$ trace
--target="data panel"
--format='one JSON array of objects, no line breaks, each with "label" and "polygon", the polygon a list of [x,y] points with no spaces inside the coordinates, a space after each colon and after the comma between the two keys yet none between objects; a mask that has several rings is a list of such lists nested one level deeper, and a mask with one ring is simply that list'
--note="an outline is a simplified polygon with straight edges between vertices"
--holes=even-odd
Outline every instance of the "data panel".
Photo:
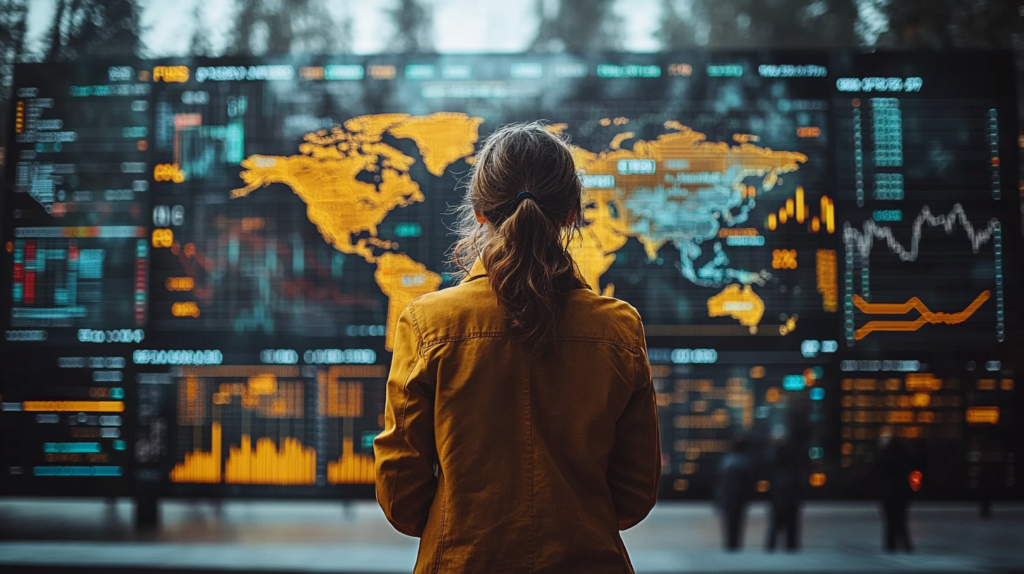
[{"label": "data panel", "polygon": [[149,73],[138,62],[116,66],[47,65],[19,67],[8,151],[8,169],[3,203],[4,287],[0,309],[5,337],[2,352],[4,366],[2,426],[5,439],[0,484],[10,484],[13,490],[96,494],[126,492],[132,463],[131,436],[134,400],[130,349],[145,339],[148,322],[150,253],[147,213],[149,206],[148,145],[151,122]]},{"label": "data panel", "polygon": [[[452,213],[481,140],[504,123],[538,120],[570,141],[585,193],[583,233],[571,245],[582,277],[594,291],[630,302],[644,317],[663,436],[664,497],[711,497],[720,456],[741,440],[761,462],[780,440],[797,444],[809,498],[866,498],[880,437],[893,434],[913,452],[921,497],[1021,497],[1017,474],[1022,405],[1016,381],[1021,348],[1021,232],[1012,62],[1007,54],[884,54],[696,51],[664,54],[419,55],[290,59],[185,59],[112,65],[18,65],[3,212],[4,363],[2,426],[11,437],[0,452],[0,488],[7,492],[122,492],[135,488],[175,496],[372,496],[372,440],[382,428],[384,389],[398,316],[413,298],[457,284],[459,271],[447,262]],[[757,493],[772,491],[767,470],[758,470]]]}]

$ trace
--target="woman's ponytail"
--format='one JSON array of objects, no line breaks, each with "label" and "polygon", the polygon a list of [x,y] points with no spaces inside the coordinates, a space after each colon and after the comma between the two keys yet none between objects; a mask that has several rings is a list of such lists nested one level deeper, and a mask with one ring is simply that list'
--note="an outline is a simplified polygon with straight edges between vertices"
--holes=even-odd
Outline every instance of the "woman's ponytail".
[{"label": "woman's ponytail", "polygon": [[[459,228],[460,240],[454,249],[454,260],[464,271],[476,256],[481,258],[499,304],[508,314],[519,337],[536,354],[551,343],[568,291],[584,286],[567,247],[581,225],[581,187],[569,148],[562,140],[536,123],[505,126],[489,137],[477,157]],[[480,215],[487,223],[477,222]]]}]

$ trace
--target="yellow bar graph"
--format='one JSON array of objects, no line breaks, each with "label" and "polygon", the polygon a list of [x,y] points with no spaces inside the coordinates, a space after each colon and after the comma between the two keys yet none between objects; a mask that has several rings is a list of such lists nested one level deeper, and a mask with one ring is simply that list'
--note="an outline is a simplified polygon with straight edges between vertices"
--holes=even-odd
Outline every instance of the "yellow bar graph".
[{"label": "yellow bar graph", "polygon": [[304,447],[298,439],[287,437],[282,440],[280,451],[272,438],[261,438],[256,441],[256,449],[252,448],[250,435],[242,435],[240,447],[231,446],[225,466],[225,483],[232,484],[307,485],[316,483],[316,451],[312,448]]},{"label": "yellow bar graph", "polygon": [[837,258],[835,250],[819,249],[816,253],[816,278],[817,290],[822,296],[822,307],[824,311],[833,313],[838,311],[838,283]]},{"label": "yellow bar graph", "polygon": [[777,212],[768,213],[765,225],[769,231],[774,231],[780,226],[792,220],[799,224],[803,224],[809,220],[807,229],[811,233],[818,233],[823,226],[828,234],[833,234],[835,230],[834,202],[827,196],[820,197],[820,214],[815,216],[811,215],[809,206],[805,204],[806,198],[805,189],[801,186],[796,186],[795,197],[786,199],[784,205],[779,208]]},{"label": "yellow bar graph", "polygon": [[826,229],[829,234],[834,233],[835,229],[834,204],[831,199],[826,197],[827,201],[827,209],[824,214],[826,219]]},{"label": "yellow bar graph", "polygon": [[221,424],[214,421],[212,425],[211,440],[211,452],[197,451],[186,453],[184,462],[175,465],[170,474],[170,481],[177,483],[219,483],[221,479]]},{"label": "yellow bar graph", "polygon": [[329,461],[327,469],[328,484],[374,484],[374,462],[371,456],[355,454],[353,447],[353,438],[344,436],[342,447],[342,456],[336,461]]},{"label": "yellow bar graph", "polygon": [[[302,443],[307,434],[304,421],[307,393],[305,381],[295,380],[300,374],[297,368],[271,365],[242,365],[234,366],[186,367],[178,378],[178,426],[184,431],[191,427],[195,442],[168,474],[171,482],[252,485],[317,485],[317,450]],[[357,410],[361,414],[362,405],[361,382],[352,397],[358,401]],[[206,433],[210,428],[211,446],[200,440]],[[365,368],[344,373],[365,375],[371,371]]]}]

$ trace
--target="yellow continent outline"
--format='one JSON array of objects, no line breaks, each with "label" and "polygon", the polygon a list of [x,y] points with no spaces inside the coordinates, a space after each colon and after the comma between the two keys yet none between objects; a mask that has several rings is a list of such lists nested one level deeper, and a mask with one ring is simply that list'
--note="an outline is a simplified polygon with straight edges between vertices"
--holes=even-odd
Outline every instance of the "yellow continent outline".
[{"label": "yellow continent outline", "polygon": [[[747,177],[761,177],[761,191],[769,191],[775,186],[781,174],[795,171],[809,158],[800,152],[777,151],[752,144],[758,138],[744,134],[735,135],[736,146],[721,142],[708,142],[705,135],[674,121],[668,121],[663,126],[674,131],[662,135],[653,141],[638,140],[631,149],[621,149],[621,142],[634,136],[633,132],[623,132],[614,137],[607,150],[597,153],[575,146],[571,149],[577,169],[588,176],[601,175],[620,178],[619,165],[620,160],[653,160],[657,169],[647,176],[630,175],[630,186],[620,185],[617,178],[613,189],[586,189],[584,215],[586,224],[579,240],[571,244],[573,255],[586,282],[597,292],[610,296],[614,293],[614,285],[599,286],[601,278],[615,260],[615,254],[632,236],[641,241],[649,260],[655,260],[661,247],[671,239],[636,231],[633,227],[636,219],[624,203],[639,185],[653,186],[665,181],[667,159],[682,161],[686,165],[677,171],[727,173],[730,167],[739,167],[726,184],[738,191]],[[731,316],[745,326],[756,328],[763,314],[764,304],[748,284],[739,296],[753,306],[749,312],[724,312],[719,302],[733,297],[732,285],[708,300],[709,316]],[[561,133],[567,126],[559,124],[553,133]]]},{"label": "yellow continent outline", "polygon": [[[439,112],[425,116],[411,116],[407,114],[385,114],[362,116],[347,120],[344,125],[307,134],[299,148],[301,155],[289,156],[253,155],[243,160],[240,176],[246,186],[231,191],[233,199],[246,197],[256,189],[278,183],[288,186],[307,206],[307,216],[327,242],[342,253],[357,255],[378,267],[374,277],[388,301],[385,347],[393,349],[394,334],[400,314],[414,298],[440,288],[441,277],[407,255],[393,252],[397,244],[377,238],[377,227],[392,210],[425,200],[421,189],[408,172],[416,160],[381,140],[385,133],[415,142],[429,173],[439,177],[449,165],[472,154],[482,119],[461,113]],[[375,174],[376,184],[357,179],[364,172]],[[381,256],[374,253],[374,248],[386,250]]]}]

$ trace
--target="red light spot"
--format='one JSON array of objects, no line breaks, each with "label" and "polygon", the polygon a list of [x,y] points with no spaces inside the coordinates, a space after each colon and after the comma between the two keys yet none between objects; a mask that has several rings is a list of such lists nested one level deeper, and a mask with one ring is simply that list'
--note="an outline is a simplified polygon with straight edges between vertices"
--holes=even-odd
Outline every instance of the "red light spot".
[{"label": "red light spot", "polygon": [[913,470],[908,476],[908,480],[910,488],[915,492],[919,491],[921,489],[923,480],[923,473],[917,470]]}]

